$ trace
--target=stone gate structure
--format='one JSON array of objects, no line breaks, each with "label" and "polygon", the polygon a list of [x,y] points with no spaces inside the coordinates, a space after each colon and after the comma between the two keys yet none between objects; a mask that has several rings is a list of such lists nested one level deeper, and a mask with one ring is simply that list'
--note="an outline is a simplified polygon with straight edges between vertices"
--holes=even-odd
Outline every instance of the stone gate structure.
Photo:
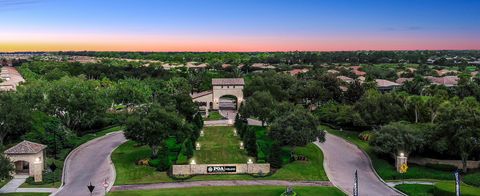
[{"label": "stone gate structure", "polygon": [[199,103],[200,109],[204,110],[207,115],[209,110],[216,110],[220,109],[220,98],[224,96],[232,96],[236,97],[236,108],[238,109],[240,105],[244,100],[243,94],[243,90],[245,83],[243,78],[216,78],[212,80],[212,90],[192,94],[191,96],[194,102]]},{"label": "stone gate structure", "polygon": [[21,174],[33,176],[36,183],[42,181],[42,173],[45,167],[45,155],[44,151],[47,146],[45,145],[32,142],[24,140],[16,145],[4,151],[4,153],[10,160],[15,167],[15,174]]}]

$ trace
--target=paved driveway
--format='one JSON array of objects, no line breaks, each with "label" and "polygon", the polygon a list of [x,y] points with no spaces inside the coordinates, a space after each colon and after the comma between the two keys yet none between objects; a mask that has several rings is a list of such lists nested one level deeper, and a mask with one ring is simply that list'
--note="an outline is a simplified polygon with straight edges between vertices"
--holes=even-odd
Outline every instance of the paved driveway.
[{"label": "paved driveway", "polygon": [[375,174],[370,165],[369,158],[356,146],[339,137],[326,133],[326,142],[324,143],[315,142],[322,150],[324,154],[325,160],[324,164],[326,172],[330,180],[334,185],[352,195],[353,194],[354,176],[355,169],[358,171],[359,183],[359,195],[366,196],[381,196],[402,195],[395,191],[381,181]]},{"label": "paved driveway", "polygon": [[86,196],[90,195],[87,185],[91,182],[95,187],[93,195],[104,195],[105,188],[102,185],[106,178],[111,187],[115,178],[115,172],[110,157],[112,151],[121,144],[125,142],[126,140],[122,132],[115,132],[105,136],[91,141],[81,146],[73,151],[66,161],[64,185],[56,195],[61,196]]}]

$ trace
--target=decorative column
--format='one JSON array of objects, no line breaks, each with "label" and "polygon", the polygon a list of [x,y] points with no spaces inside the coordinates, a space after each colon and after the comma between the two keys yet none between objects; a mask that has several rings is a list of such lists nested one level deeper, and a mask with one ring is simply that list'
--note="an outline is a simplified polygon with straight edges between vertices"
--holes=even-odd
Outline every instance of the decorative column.
[{"label": "decorative column", "polygon": [[33,164],[34,181],[36,182],[40,182],[42,181],[42,177],[43,163],[41,159],[40,158],[36,158]]},{"label": "decorative column", "polygon": [[400,153],[396,158],[396,168],[397,172],[402,173],[403,173],[401,168],[403,164],[404,165],[407,165],[407,157],[403,154],[405,153]]},{"label": "decorative column", "polygon": [[251,173],[251,172],[250,169],[251,171],[251,166],[253,163],[251,159],[249,159],[247,163],[247,173]]}]

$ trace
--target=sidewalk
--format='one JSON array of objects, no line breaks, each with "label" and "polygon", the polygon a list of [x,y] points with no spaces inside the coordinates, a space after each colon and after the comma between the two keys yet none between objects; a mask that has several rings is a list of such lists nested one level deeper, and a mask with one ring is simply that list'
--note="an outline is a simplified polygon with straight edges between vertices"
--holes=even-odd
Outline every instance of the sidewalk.
[{"label": "sidewalk", "polygon": [[35,193],[33,192],[40,193],[51,193],[57,190],[56,188],[19,188],[26,180],[29,176],[27,175],[15,175],[13,179],[11,180],[6,184],[2,187],[0,189],[0,194],[5,193],[12,193],[16,192],[29,193]]}]

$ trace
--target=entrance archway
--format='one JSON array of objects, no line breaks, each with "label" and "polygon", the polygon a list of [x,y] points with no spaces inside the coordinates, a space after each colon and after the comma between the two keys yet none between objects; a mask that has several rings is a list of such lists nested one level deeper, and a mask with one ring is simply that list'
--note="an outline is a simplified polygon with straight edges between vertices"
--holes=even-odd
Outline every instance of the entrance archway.
[{"label": "entrance archway", "polygon": [[19,161],[14,162],[15,168],[15,172],[16,174],[20,174],[29,175],[30,171],[30,165],[28,161],[19,160]]},{"label": "entrance archway", "polygon": [[238,108],[238,98],[236,96],[232,95],[225,95],[219,98],[219,109],[222,110],[237,110]]}]

